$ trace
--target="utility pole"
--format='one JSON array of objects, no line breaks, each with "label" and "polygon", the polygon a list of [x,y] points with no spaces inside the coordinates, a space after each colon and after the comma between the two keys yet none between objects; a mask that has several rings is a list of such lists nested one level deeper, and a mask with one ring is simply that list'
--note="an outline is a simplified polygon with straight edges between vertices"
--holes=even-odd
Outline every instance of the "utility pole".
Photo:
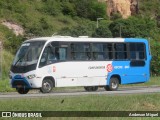
[{"label": "utility pole", "polygon": [[120,38],[122,37],[121,33],[122,35],[122,31],[121,24],[120,24],[119,28],[120,26],[119,30],[119,34]]},{"label": "utility pole", "polygon": [[97,29],[99,26],[99,20],[105,19],[103,18],[97,18]]}]

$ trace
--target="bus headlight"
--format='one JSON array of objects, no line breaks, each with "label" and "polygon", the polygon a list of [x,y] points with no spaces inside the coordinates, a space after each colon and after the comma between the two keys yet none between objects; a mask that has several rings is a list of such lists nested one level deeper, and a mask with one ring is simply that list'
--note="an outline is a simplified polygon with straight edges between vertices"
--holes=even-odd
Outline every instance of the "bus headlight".
[{"label": "bus headlight", "polygon": [[36,76],[37,75],[34,74],[27,76],[28,79],[32,79],[36,77]]}]

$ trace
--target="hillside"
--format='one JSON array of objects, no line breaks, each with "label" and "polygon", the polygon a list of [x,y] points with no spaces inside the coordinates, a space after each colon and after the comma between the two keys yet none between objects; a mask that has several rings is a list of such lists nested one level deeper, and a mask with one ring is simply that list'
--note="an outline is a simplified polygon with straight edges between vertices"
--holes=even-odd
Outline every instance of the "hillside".
[{"label": "hillside", "polygon": [[[153,56],[151,69],[153,74],[159,75],[160,73],[159,66],[160,62],[155,61],[160,58],[160,44],[158,43],[160,39],[160,4],[160,0],[151,0],[153,1],[145,0],[124,0],[119,0],[117,3],[117,0],[11,0],[0,0],[0,40],[3,41],[4,46],[5,50],[5,55],[4,59],[9,59],[8,63],[11,63],[12,55],[6,56],[7,53],[15,54],[16,50],[22,42],[28,38],[31,38],[41,36],[50,36],[56,33],[62,35],[78,36],[83,35],[87,35],[91,37],[135,37],[146,38],[151,41],[152,55]],[[10,30],[5,24],[11,24],[14,26],[18,25],[21,28],[16,28],[15,31],[21,30],[23,34],[15,34],[12,27]],[[97,29],[96,26],[97,18],[105,18],[99,21],[99,26]],[[5,67],[4,73],[7,74],[10,67]]]}]

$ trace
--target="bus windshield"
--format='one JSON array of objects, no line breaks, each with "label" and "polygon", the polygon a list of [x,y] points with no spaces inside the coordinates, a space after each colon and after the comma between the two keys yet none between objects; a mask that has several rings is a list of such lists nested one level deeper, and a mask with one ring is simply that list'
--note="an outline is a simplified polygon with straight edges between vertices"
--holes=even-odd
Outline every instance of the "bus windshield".
[{"label": "bus windshield", "polygon": [[32,41],[34,42],[29,42],[23,43],[18,51],[14,60],[12,64],[14,66],[25,66],[35,64],[39,61],[38,60],[39,56],[44,45],[45,41]]}]

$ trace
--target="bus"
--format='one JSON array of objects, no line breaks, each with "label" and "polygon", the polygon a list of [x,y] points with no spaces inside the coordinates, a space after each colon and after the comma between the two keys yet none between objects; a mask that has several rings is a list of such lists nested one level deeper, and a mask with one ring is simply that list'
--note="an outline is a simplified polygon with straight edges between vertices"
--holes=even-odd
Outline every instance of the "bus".
[{"label": "bus", "polygon": [[87,91],[96,91],[100,87],[104,87],[104,89],[110,91],[114,91],[118,89],[119,85],[141,83],[147,82],[150,78],[150,66],[151,56],[149,44],[148,40],[144,39],[136,38],[94,38],[80,37],[58,36],[52,37],[46,37],[36,38],[24,41],[17,52],[13,62],[11,66],[10,73],[10,83],[12,88],[16,88],[17,92],[21,94],[26,94],[32,89],[39,89],[43,93],[47,93],[51,92],[53,87],[71,87],[82,86]]}]

